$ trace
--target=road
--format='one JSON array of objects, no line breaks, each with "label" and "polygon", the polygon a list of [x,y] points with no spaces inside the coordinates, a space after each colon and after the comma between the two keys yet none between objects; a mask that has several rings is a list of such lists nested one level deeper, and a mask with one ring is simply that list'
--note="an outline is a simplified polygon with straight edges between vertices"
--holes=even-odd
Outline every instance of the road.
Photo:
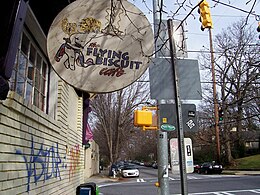
[{"label": "road", "polygon": [[[233,175],[204,175],[194,173],[190,174],[187,174],[187,181],[189,195],[241,195],[255,195],[260,194],[260,176]],[[157,170],[149,167],[139,167],[140,173],[140,178],[125,178],[115,183],[105,183],[99,185],[101,194],[102,195],[158,195],[157,188],[154,184],[157,180]],[[181,194],[180,183],[180,178],[178,175],[174,175],[169,172],[169,183],[170,195],[174,195]]]}]

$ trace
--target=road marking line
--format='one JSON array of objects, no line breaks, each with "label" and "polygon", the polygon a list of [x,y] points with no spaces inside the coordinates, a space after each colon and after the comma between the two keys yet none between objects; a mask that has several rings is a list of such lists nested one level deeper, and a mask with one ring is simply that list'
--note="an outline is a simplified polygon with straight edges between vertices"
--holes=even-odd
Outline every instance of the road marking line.
[{"label": "road marking line", "polygon": [[176,180],[176,179],[169,177],[169,180],[174,181],[172,180]]},{"label": "road marking line", "polygon": [[187,176],[187,179],[200,179],[200,178],[193,176]]},{"label": "road marking line", "polygon": [[257,190],[248,190],[251,192],[258,194],[260,194],[260,189],[255,189]]},{"label": "road marking line", "polygon": [[144,179],[137,179],[137,182],[145,182]]},{"label": "road marking line", "polygon": [[[191,195],[207,195],[211,194],[218,195],[235,195],[235,193],[248,192],[257,193],[255,194],[260,194],[260,189],[256,189],[252,190],[239,190],[227,191],[211,192],[206,192],[192,193],[188,194]],[[182,194],[177,194],[180,195]]]}]

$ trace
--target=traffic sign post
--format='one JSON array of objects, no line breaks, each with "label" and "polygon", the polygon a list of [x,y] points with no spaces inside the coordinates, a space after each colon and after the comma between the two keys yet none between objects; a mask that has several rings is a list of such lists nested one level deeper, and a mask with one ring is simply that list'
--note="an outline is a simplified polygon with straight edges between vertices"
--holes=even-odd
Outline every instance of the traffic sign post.
[{"label": "traffic sign post", "polygon": [[[196,109],[196,105],[194,104],[181,104],[182,113],[182,117],[183,129],[185,131],[197,131],[198,129],[197,120]],[[171,104],[167,103],[169,104],[162,104],[159,106],[160,116],[160,120],[161,124],[165,124],[166,123],[171,125],[175,127],[176,129],[177,125],[177,117],[176,106],[175,104]],[[166,121],[168,122],[163,122]]]},{"label": "traffic sign post", "polygon": [[179,85],[178,86],[179,81],[178,72],[178,68],[175,63],[176,61],[176,55],[175,57],[176,50],[175,45],[172,34],[172,21],[170,18],[167,22],[168,28],[169,39],[171,55],[172,69],[173,82],[174,92],[174,97],[176,109],[177,117],[177,121],[178,132],[177,130],[178,138],[177,136],[178,142],[178,146],[180,151],[179,153],[180,165],[179,163],[180,168],[181,188],[182,195],[186,195],[188,194],[187,183],[187,179],[186,168],[184,162],[185,162],[184,149],[184,136],[183,129],[182,116],[182,112],[180,96]]},{"label": "traffic sign post", "polygon": [[[158,155],[158,180],[159,184],[158,193],[160,195],[168,195],[169,193],[169,178],[167,172],[165,174],[165,170],[169,171],[168,170],[168,137],[167,132],[163,132],[159,127],[158,134],[158,149],[157,147]],[[159,32],[160,27],[161,29],[160,16],[160,11],[162,7],[162,2],[157,0],[153,0],[154,20],[154,31],[155,37],[160,37]],[[160,38],[159,39],[155,38],[155,50],[158,50],[158,41]],[[160,99],[157,104],[159,104],[164,103]],[[155,57],[158,57],[158,53],[156,51],[155,53]],[[158,118],[160,118],[160,112],[158,112]],[[160,128],[160,122],[158,119],[158,125]],[[155,98],[156,99],[158,100],[159,99]]]},{"label": "traffic sign post", "polygon": [[[158,170],[159,190],[158,188],[159,195],[169,195],[169,181],[168,174],[165,174],[165,169],[168,165],[168,146],[167,131],[172,131],[177,127],[179,153],[180,165],[181,191],[183,195],[187,195],[187,181],[186,168],[184,164],[185,160],[184,152],[185,150],[184,146],[183,121],[182,109],[181,104],[181,100],[201,100],[201,90],[200,77],[198,65],[198,61],[194,60],[185,60],[187,59],[179,60],[176,56],[176,49],[172,32],[173,25],[172,24],[172,20],[168,20],[167,23],[168,35],[169,39],[167,39],[170,46],[170,54],[171,58],[158,58],[158,52],[155,52],[155,59],[149,67],[150,86],[151,96],[152,99],[156,99],[159,103],[158,120],[159,131],[158,132]],[[162,38],[159,32],[161,29],[162,23],[160,20],[161,1],[154,0],[153,5],[154,13],[155,51],[160,50],[158,46],[158,41]],[[176,125],[166,120],[174,118],[164,116],[164,111],[162,109],[162,102],[166,102],[168,100],[175,100]],[[184,124],[190,129],[197,128],[196,119],[194,123],[194,117],[196,117],[196,110],[188,111],[187,116],[191,118]],[[194,70],[193,67],[197,67]],[[180,81],[178,77],[178,76],[180,76]]]}]

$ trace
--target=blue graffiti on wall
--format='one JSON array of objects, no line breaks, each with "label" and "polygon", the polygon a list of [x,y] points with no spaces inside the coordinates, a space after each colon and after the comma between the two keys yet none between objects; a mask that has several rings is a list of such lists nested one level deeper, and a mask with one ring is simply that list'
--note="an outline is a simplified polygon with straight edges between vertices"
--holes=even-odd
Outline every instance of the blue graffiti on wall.
[{"label": "blue graffiti on wall", "polygon": [[[58,143],[56,143],[56,146],[52,146],[49,148],[45,148],[45,150],[42,143],[40,146],[40,148],[37,153],[36,149],[35,151],[33,136],[31,142],[30,154],[28,155],[24,153],[23,154],[21,150],[16,150],[16,154],[22,155],[23,158],[26,165],[28,179],[27,182],[27,192],[30,191],[30,187],[31,177],[33,177],[35,185],[37,185],[37,182],[41,180],[45,181],[53,177],[57,178],[61,180],[59,166],[62,162],[59,154],[58,147]],[[64,169],[64,164],[62,166]]]}]

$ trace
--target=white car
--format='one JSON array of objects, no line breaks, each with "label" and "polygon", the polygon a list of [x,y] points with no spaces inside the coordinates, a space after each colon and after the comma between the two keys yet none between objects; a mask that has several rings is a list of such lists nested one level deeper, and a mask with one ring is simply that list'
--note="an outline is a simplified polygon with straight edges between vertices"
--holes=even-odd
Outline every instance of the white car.
[{"label": "white car", "polygon": [[125,165],[121,170],[122,177],[139,177],[139,173],[140,174],[138,169],[133,165]]}]

